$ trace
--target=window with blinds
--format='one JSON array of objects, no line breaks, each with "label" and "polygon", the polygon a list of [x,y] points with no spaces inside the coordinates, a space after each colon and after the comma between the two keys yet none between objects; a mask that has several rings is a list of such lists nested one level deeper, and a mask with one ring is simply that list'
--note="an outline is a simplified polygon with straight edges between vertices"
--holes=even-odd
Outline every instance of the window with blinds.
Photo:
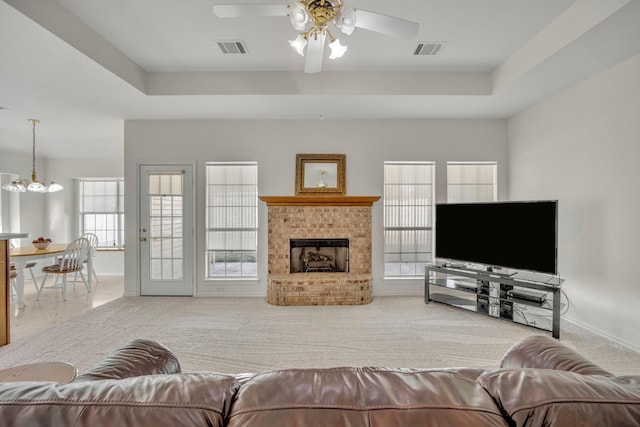
[{"label": "window with blinds", "polygon": [[424,273],[424,264],[432,260],[432,238],[435,167],[433,162],[384,162],[384,249],[385,277],[422,277]]},{"label": "window with blinds", "polygon": [[97,235],[99,240],[98,247],[107,248],[124,248],[124,179],[110,179],[108,180],[79,180],[79,217],[80,235],[87,233],[93,233]]},{"label": "window with blinds", "polygon": [[497,162],[447,162],[447,199],[449,203],[480,202],[494,201],[497,200]]},{"label": "window with blinds", "polygon": [[207,274],[208,278],[232,277],[237,278],[257,278],[258,193],[258,183],[257,162],[217,162],[206,164],[206,240]]}]

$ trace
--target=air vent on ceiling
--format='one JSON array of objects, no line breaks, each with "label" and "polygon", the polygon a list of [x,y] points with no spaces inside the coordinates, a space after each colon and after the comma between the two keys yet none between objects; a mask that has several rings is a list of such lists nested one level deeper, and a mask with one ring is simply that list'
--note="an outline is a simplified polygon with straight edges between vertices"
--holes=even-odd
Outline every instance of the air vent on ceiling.
[{"label": "air vent on ceiling", "polygon": [[435,56],[439,54],[445,46],[447,42],[419,42],[414,52],[414,55]]},{"label": "air vent on ceiling", "polygon": [[245,45],[243,41],[218,41],[217,44],[221,50],[223,54],[247,54],[248,52]]}]

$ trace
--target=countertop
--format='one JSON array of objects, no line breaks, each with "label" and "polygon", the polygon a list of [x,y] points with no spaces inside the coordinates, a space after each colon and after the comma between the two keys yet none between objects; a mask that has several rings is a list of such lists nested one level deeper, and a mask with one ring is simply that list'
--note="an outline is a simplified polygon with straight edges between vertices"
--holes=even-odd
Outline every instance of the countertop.
[{"label": "countertop", "polygon": [[29,237],[29,233],[0,233],[0,240],[8,240],[16,238],[24,238]]}]

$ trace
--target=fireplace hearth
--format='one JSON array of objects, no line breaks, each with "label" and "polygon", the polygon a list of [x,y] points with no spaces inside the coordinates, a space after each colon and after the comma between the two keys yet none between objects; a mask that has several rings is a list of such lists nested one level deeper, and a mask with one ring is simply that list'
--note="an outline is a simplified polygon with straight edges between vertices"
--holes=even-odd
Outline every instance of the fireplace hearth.
[{"label": "fireplace hearth", "polygon": [[376,196],[263,196],[259,198],[268,204],[268,257],[267,302],[274,305],[358,305],[371,303],[373,297],[371,267],[371,205],[380,198]]}]

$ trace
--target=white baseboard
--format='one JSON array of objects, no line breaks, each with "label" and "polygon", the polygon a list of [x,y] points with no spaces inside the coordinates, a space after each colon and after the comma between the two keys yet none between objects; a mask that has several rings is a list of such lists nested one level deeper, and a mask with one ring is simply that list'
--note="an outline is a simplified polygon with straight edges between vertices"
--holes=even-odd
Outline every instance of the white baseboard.
[{"label": "white baseboard", "polygon": [[225,291],[226,292],[198,292],[195,297],[218,297],[222,298],[231,297],[238,297],[257,298],[261,298],[266,299],[266,293],[262,293],[259,294],[255,293],[229,292]]},{"label": "white baseboard", "polygon": [[569,321],[569,322],[588,330],[593,333],[601,336],[629,349],[640,353],[640,347],[639,347],[614,336],[575,319],[563,315],[563,320]]},{"label": "white baseboard", "polygon": [[409,296],[424,297],[424,291],[417,291],[409,289],[405,290],[395,290],[397,291],[390,290],[386,290],[377,291],[374,289],[373,297],[385,297],[402,296]]}]

